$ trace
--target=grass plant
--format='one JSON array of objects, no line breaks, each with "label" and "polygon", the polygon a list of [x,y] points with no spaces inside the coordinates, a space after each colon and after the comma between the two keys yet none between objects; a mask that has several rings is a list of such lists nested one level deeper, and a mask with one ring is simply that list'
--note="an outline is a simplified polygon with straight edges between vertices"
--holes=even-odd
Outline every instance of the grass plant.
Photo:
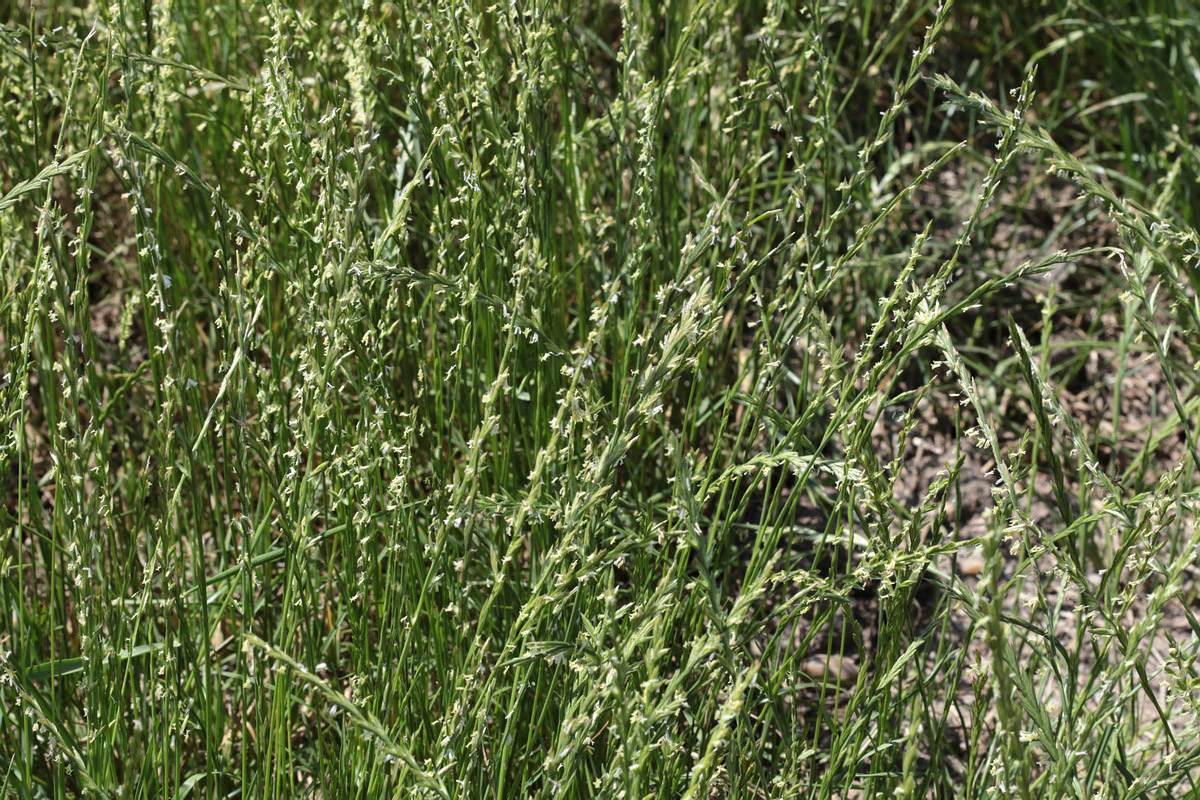
[{"label": "grass plant", "polygon": [[623,0],[452,2],[446,0],[31,2],[0,4],[0,797],[43,798],[686,798],[1067,798],[1117,800],[1200,797],[1200,534],[1196,524],[1200,338],[1200,7],[1187,0],[999,3],[992,0]]}]

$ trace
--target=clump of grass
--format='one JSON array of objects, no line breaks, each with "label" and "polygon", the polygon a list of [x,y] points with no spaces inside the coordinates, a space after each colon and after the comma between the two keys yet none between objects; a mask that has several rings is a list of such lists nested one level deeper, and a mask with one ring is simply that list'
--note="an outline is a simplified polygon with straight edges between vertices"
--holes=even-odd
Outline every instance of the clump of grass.
[{"label": "clump of grass", "polygon": [[10,8],[0,34],[0,786],[3,797],[880,797],[1190,797],[1198,771],[1196,383],[1200,266],[1194,207],[1197,10],[1182,2],[1034,10],[991,2],[453,4],[435,1],[248,5],[219,1]]}]

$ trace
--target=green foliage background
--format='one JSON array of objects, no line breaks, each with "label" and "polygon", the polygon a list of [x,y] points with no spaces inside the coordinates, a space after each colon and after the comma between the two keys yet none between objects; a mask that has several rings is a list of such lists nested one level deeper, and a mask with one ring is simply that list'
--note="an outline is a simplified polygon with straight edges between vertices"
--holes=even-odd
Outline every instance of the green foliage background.
[{"label": "green foliage background", "polygon": [[1197,211],[1200,8],[1181,0],[1106,3],[637,1],[252,3],[245,0],[0,4],[0,643],[0,796],[13,797],[891,798],[1175,798],[1195,793],[1197,730],[1196,360],[1200,346]]}]

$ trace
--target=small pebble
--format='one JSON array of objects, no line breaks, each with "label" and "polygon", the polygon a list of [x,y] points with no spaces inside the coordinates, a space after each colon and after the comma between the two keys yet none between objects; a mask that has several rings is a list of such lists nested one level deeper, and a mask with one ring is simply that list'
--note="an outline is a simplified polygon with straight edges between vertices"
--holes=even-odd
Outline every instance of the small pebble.
[{"label": "small pebble", "polygon": [[983,570],[985,562],[982,556],[975,555],[959,559],[957,563],[960,574],[967,576],[972,576],[980,574]]},{"label": "small pebble", "polygon": [[801,670],[811,677],[818,679],[832,679],[839,683],[851,683],[857,678],[859,671],[858,665],[851,657],[834,656],[818,656],[808,659],[801,664]]}]

